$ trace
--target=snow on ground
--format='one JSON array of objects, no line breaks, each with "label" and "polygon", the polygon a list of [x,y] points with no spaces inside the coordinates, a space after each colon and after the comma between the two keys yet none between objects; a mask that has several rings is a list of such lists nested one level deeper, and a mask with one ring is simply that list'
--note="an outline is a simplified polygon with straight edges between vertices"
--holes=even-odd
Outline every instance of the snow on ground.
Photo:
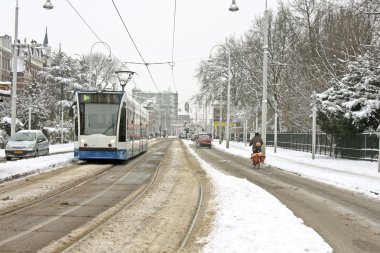
[{"label": "snow on ground", "polygon": [[[199,238],[199,242],[207,242],[202,252],[260,252],[264,253],[287,252],[291,253],[296,252],[332,252],[331,247],[312,229],[303,224],[303,220],[294,216],[290,210],[272,195],[261,188],[251,183],[246,180],[223,174],[198,157],[193,150],[189,149],[190,153],[196,157],[206,172],[211,178],[216,188],[217,196],[212,205],[216,207],[216,220],[210,234],[207,238]],[[192,141],[184,141],[188,146]]]},{"label": "snow on ground", "polygon": [[[312,229],[304,225],[302,220],[294,216],[292,212],[271,194],[245,180],[226,175],[216,170],[192,152],[212,179],[215,185],[218,194],[214,202],[217,209],[216,220],[211,234],[206,238],[198,239],[207,242],[203,252],[323,252],[332,252],[331,247]],[[380,200],[380,175],[377,171],[377,163],[330,158],[323,155],[316,155],[316,159],[312,161],[310,153],[279,149],[276,154],[270,146],[267,150],[266,164],[310,178],[350,190],[357,191]],[[13,175],[54,169],[73,162],[73,153],[53,155],[55,153],[73,150],[73,144],[64,144],[62,145],[50,145],[51,156],[40,157],[32,159],[25,159],[8,162],[0,163],[0,181]],[[231,142],[228,152],[250,159],[251,147],[240,143]],[[212,147],[226,150],[224,141],[221,145],[215,140]],[[4,150],[0,150],[0,158],[4,156]],[[191,141],[183,141],[188,145]]]},{"label": "snow on ground", "polygon": [[[277,152],[275,154],[273,147],[267,147],[265,164],[298,174],[315,180],[353,191],[361,193],[380,200],[380,174],[378,171],[378,162],[374,162],[334,158],[324,155],[317,154],[313,161],[311,153],[277,148]],[[230,147],[227,152],[249,159],[251,152],[251,147],[242,143],[238,143],[230,141]],[[217,141],[213,141],[213,148],[221,149],[226,151],[225,142],[220,145]]]},{"label": "snow on ground", "polygon": [[[12,161],[0,163],[0,182],[11,178],[46,171],[60,168],[65,166],[74,162],[73,159],[73,152],[68,151],[73,151],[74,147],[73,143],[64,144],[50,145],[49,150],[51,156],[41,156],[36,158],[24,159],[13,159]],[[5,153],[4,149],[0,149],[0,158],[5,158]],[[56,153],[60,153],[62,152],[70,152],[63,154],[54,154]]]}]

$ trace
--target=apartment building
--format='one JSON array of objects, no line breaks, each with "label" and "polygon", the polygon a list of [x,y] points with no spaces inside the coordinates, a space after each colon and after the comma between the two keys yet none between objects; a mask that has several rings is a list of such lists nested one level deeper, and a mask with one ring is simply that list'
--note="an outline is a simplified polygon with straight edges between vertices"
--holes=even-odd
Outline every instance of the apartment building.
[{"label": "apartment building", "polygon": [[132,89],[132,95],[135,100],[144,105],[149,103],[149,107],[151,111],[150,116],[151,114],[150,123],[149,121],[150,126],[153,126],[153,132],[159,132],[165,130],[170,135],[176,134],[176,130],[173,125],[178,119],[178,93],[174,93],[169,90],[160,93],[150,92],[145,92],[139,89]]},{"label": "apartment building", "polygon": [[3,35],[5,36],[0,36],[0,81],[6,82],[11,80],[11,75],[10,77],[11,69],[12,48],[12,38],[7,35]]},{"label": "apartment building", "polygon": [[[17,83],[18,87],[23,87],[27,86],[36,78],[39,71],[43,69],[43,67],[50,65],[51,49],[48,45],[48,39],[46,31],[45,37],[43,43],[38,43],[33,39],[29,42],[25,38],[23,42],[19,41],[16,46],[17,62]],[[12,81],[12,64],[13,58],[12,41],[12,37],[8,35],[3,35],[5,36],[0,36],[0,81]]]}]

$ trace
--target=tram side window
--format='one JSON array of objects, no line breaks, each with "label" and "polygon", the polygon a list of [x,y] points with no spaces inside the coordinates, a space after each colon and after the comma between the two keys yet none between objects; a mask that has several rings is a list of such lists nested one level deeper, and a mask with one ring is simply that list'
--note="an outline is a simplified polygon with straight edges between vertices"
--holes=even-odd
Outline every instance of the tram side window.
[{"label": "tram side window", "polygon": [[123,103],[120,117],[120,121],[119,136],[119,141],[121,142],[125,142],[126,140],[126,103]]}]

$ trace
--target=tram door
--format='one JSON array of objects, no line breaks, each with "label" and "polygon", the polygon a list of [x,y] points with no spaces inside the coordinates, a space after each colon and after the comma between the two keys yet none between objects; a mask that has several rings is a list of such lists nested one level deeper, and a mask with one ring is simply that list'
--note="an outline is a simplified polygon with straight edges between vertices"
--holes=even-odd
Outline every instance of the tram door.
[{"label": "tram door", "polygon": [[132,157],[133,155],[133,130],[134,132],[133,126],[132,109],[129,103],[127,106],[127,133],[126,140],[127,152],[128,158]]},{"label": "tram door", "polygon": [[125,159],[128,159],[129,154],[127,148],[127,137],[126,139],[127,133],[127,125],[126,127],[127,121],[127,110],[125,101],[122,105],[120,116],[119,135],[118,143],[118,147],[117,148],[122,150],[126,150],[126,155]]}]

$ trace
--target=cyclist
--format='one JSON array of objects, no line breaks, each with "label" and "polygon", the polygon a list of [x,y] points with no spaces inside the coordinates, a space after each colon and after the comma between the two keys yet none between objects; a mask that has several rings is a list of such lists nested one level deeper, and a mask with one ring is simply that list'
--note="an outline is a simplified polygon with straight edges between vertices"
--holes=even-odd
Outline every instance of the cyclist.
[{"label": "cyclist", "polygon": [[261,151],[261,146],[263,145],[263,141],[259,133],[255,133],[254,137],[251,140],[249,144],[249,146],[252,146],[252,152],[255,153],[260,153]]}]

